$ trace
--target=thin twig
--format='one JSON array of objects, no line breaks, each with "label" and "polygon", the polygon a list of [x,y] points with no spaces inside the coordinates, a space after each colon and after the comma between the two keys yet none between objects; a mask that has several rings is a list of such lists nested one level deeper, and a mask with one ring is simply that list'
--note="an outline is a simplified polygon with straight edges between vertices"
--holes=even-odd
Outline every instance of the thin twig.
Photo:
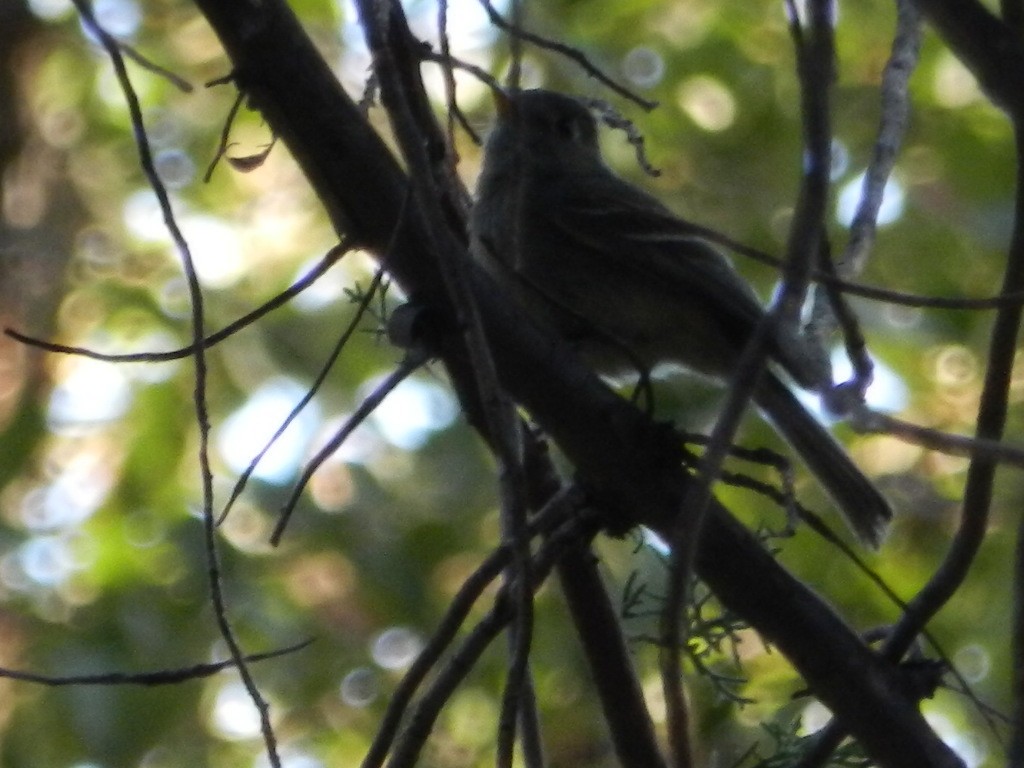
[{"label": "thin twig", "polygon": [[484,591],[500,574],[511,554],[507,547],[502,547],[493,552],[464,582],[450,602],[444,616],[428,642],[407,671],[389,700],[386,712],[377,727],[373,742],[368,753],[361,764],[362,768],[379,768],[387,756],[407,709],[420,685],[453,641],[468,616],[470,611]]},{"label": "thin twig", "polygon": [[[528,541],[525,537],[526,504],[524,490],[522,458],[519,452],[521,423],[511,400],[499,385],[496,370],[462,256],[464,248],[449,223],[453,213],[465,213],[459,205],[461,190],[454,173],[447,173],[428,152],[424,136],[433,137],[440,134],[423,89],[415,43],[400,5],[359,0],[361,21],[381,87],[382,99],[408,167],[413,196],[421,212],[429,251],[437,261],[448,297],[456,308],[463,340],[470,354],[473,383],[482,403],[485,427],[499,467],[504,505],[503,535],[513,542],[516,554],[509,571],[509,582],[514,585],[516,616],[513,634],[513,658],[503,703],[503,734],[499,734],[499,759],[510,766],[514,731],[520,711],[520,696],[525,687],[527,662],[532,635],[532,598]],[[457,211],[446,211],[443,204],[450,201]],[[459,235],[466,230],[463,218]]]},{"label": "thin twig", "polygon": [[378,269],[373,278],[368,289],[359,301],[355,313],[327,356],[313,382],[272,435],[264,446],[251,460],[236,482],[229,497],[217,521],[217,526],[222,525],[234,503],[244,490],[251,476],[262,459],[318,392],[351,337],[355,332],[383,280],[383,271]]},{"label": "thin twig", "polygon": [[[913,308],[955,310],[995,310],[1024,303],[1024,291],[1007,292],[988,297],[972,298],[950,298],[908,293],[865,284],[838,277],[831,271],[822,267],[811,270],[811,278],[816,282],[864,299]],[[714,229],[691,222],[686,222],[692,233],[721,246],[734,253],[779,270],[784,269],[784,260],[759,249],[741,243]]]},{"label": "thin twig", "polygon": [[632,768],[665,768],[665,761],[660,753],[655,728],[623,634],[621,617],[613,605],[600,575],[593,552],[583,541],[576,546],[570,547],[558,564],[559,579],[579,641],[584,650],[602,709],[620,764]]},{"label": "thin twig", "polygon": [[406,356],[373,392],[364,399],[338,432],[326,443],[308,463],[293,488],[291,493],[279,512],[278,519],[269,540],[274,547],[278,545],[300,497],[314,474],[338,449],[352,433],[384,400],[395,388],[428,359],[428,354],[421,350],[410,350]]},{"label": "thin twig", "polygon": [[453,162],[457,164],[459,159],[456,149],[455,132],[455,125],[457,117],[464,119],[458,107],[454,69],[450,63],[451,55],[450,40],[448,30],[448,0],[438,0],[438,14],[437,29],[441,50],[439,58],[445,87],[446,113],[446,131],[447,151]]},{"label": "thin twig", "polygon": [[221,158],[225,156],[229,147],[230,137],[231,130],[237,115],[241,107],[244,102],[245,96],[243,92],[239,90],[224,122],[216,151],[204,175],[203,180],[205,184],[210,182],[215,169]]},{"label": "thin twig", "polygon": [[[396,744],[388,768],[408,768],[414,764],[445,702],[449,700],[456,687],[475,665],[481,654],[513,618],[515,610],[506,584],[496,597],[494,607],[474,628],[453,654],[414,709],[409,720],[409,724]],[[589,540],[596,532],[596,520],[579,517],[571,520],[547,537],[543,545],[533,558],[530,569],[533,579],[531,590],[540,586],[568,547],[582,540]]]},{"label": "thin twig", "polygon": [[501,519],[503,540],[509,544],[514,554],[505,575],[505,583],[514,599],[515,613],[509,641],[510,649],[509,660],[498,728],[496,765],[500,768],[511,768],[518,722],[522,713],[528,710],[523,701],[533,696],[529,676],[529,659],[533,630],[533,600],[529,540],[526,521],[527,508],[525,494],[526,484],[521,456],[514,456],[512,461],[502,461],[500,467]]},{"label": "thin twig", "polygon": [[[383,764],[407,709],[419,687],[452,643],[476,602],[487,588],[500,574],[512,557],[511,547],[503,543],[488,556],[464,582],[450,602],[441,622],[391,695],[386,711],[379,724],[369,751],[361,764],[362,768],[378,768]],[[563,524],[570,510],[565,504],[571,493],[567,490],[552,499],[530,522],[531,535],[544,535]]]},{"label": "thin twig", "polygon": [[721,473],[722,466],[733,442],[733,438],[765,365],[769,327],[775,320],[775,307],[757,325],[737,362],[729,383],[728,394],[700,462],[698,474],[686,491],[670,539],[671,553],[666,602],[661,624],[662,651],[660,655],[660,670],[668,714],[669,736],[673,765],[677,768],[690,767],[693,758],[689,732],[689,720],[682,688],[682,672],[679,655],[688,634],[684,623],[703,524],[712,500],[711,485]]},{"label": "thin twig", "polygon": [[[509,42],[510,64],[507,76],[507,86],[514,91],[519,89],[521,84],[523,49],[523,37],[517,34],[511,34]],[[524,3],[520,0],[511,0],[510,7],[510,18],[509,29],[521,30],[523,25],[524,11]]]},{"label": "thin twig", "polygon": [[1024,448],[1008,445],[998,440],[952,434],[914,424],[882,413],[871,411],[864,407],[854,414],[853,425],[858,431],[890,435],[905,442],[948,455],[966,457],[1024,469]]},{"label": "thin twig", "polygon": [[139,102],[130,80],[117,42],[97,23],[88,0],[73,0],[83,22],[100,41],[110,58],[128,106],[141,167],[158,200],[166,226],[180,255],[190,293],[195,371],[194,378],[194,406],[199,435],[198,457],[201,477],[204,535],[211,601],[219,630],[248,693],[259,714],[262,736],[272,768],[279,768],[280,762],[276,745],[276,738],[269,716],[269,707],[258,689],[227,616],[227,608],[221,584],[221,574],[213,513],[213,480],[209,457],[210,422],[206,399],[207,371],[204,344],[204,302],[201,288],[189,247],[176,221],[170,199],[155,167]]},{"label": "thin twig", "polygon": [[489,0],[479,0],[492,23],[500,29],[522,40],[541,48],[555,52],[573,61],[589,75],[620,95],[648,111],[658,106],[658,102],[645,99],[637,95],[629,88],[618,83],[601,71],[598,67],[591,63],[584,53],[578,49],[527,31],[511,23],[502,16]]},{"label": "thin twig", "polygon": [[[397,741],[391,758],[388,762],[388,768],[413,768],[418,762],[423,747],[444,704],[487,648],[511,620],[513,612],[507,600],[502,598],[474,628],[465,641],[460,645],[414,709],[409,723]],[[499,597],[508,597],[503,591]]]},{"label": "thin twig", "polygon": [[[837,322],[841,332],[847,356],[850,360],[853,374],[849,380],[830,387],[825,394],[827,407],[834,413],[845,416],[863,405],[866,392],[873,378],[874,364],[867,351],[867,343],[861,329],[859,320],[845,296],[835,285],[824,283],[824,297],[820,293],[815,298],[814,314],[808,328],[811,339],[818,343],[818,348],[825,349],[827,335]],[[820,261],[821,270],[834,275],[836,269],[827,242],[822,249]]]},{"label": "thin twig", "polygon": [[421,60],[433,62],[445,67],[462,70],[468,72],[492,90],[501,90],[502,88],[498,80],[486,70],[476,65],[459,58],[450,53],[437,52],[425,47],[417,51]]},{"label": "thin twig", "polygon": [[625,117],[609,103],[601,99],[586,99],[585,103],[600,114],[602,120],[606,125],[615,130],[621,130],[626,136],[627,140],[634,148],[636,159],[642,170],[648,175],[655,178],[661,176],[661,171],[652,165],[646,155],[645,142],[643,135],[633,122]]},{"label": "thin twig", "polygon": [[838,266],[839,275],[847,277],[861,273],[876,235],[878,213],[883,201],[885,188],[896,162],[910,119],[909,80],[917,65],[921,40],[921,24],[919,12],[912,0],[897,0],[897,24],[891,51],[882,74],[881,89],[881,117],[871,160],[865,173],[860,201],[850,226],[850,238]]},{"label": "thin twig", "polygon": [[143,68],[163,78],[184,93],[190,93],[195,89],[188,81],[160,65],[147,58],[132,46],[120,40],[118,45],[124,55]]},{"label": "thin twig", "polygon": [[513,556],[504,574],[504,583],[514,600],[515,613],[508,637],[509,659],[499,721],[495,764],[500,768],[512,768],[517,732],[523,748],[523,761],[528,768],[543,768],[544,760],[535,690],[529,667],[534,625],[533,584],[530,542],[532,537],[528,509],[528,488],[536,485],[534,478],[528,477],[525,452],[530,446],[526,425],[517,419],[515,426],[505,427],[504,433],[516,432],[520,438],[515,454],[501,460],[499,482],[501,505],[502,540],[511,549]]},{"label": "thin twig", "polygon": [[[948,298],[911,294],[842,280],[822,270],[817,270],[812,275],[815,280],[823,284],[862,298],[908,307],[966,311],[993,310],[1021,305],[1024,301],[1024,291],[1013,291],[976,299]],[[6,327],[3,334],[25,345],[54,353],[74,355],[109,362],[161,362],[186,358],[194,353],[191,346],[169,351],[121,354],[107,353],[79,346],[66,345],[31,336],[12,328]],[[315,268],[285,291],[263,305],[204,339],[204,345],[207,349],[222,341],[271,311],[281,306],[308,287],[331,267],[336,260],[348,250],[350,243],[345,242],[331,249]],[[758,249],[741,244],[714,230],[691,224],[695,233],[736,253],[773,267],[781,268],[783,261]]]},{"label": "thin twig", "polygon": [[809,17],[806,28],[801,25],[798,9],[788,0],[789,26],[796,54],[796,66],[799,83],[803,141],[802,174],[786,249],[786,259],[783,269],[783,283],[778,300],[782,321],[797,327],[812,274],[825,241],[825,220],[830,179],[832,139],[829,93],[835,70],[834,38],[831,14],[834,6],[826,0],[810,0],[807,6]]},{"label": "thin twig", "polygon": [[[847,544],[836,536],[821,519],[814,515],[809,514],[803,517],[809,528],[835,547],[897,607],[906,612],[909,604],[898,595],[894,589]],[[833,754],[847,735],[847,731],[838,720],[834,719],[814,735],[801,759],[793,768],[820,768],[828,764]],[[1001,740],[996,722],[989,710],[974,692],[969,684],[953,663],[950,657],[934,635],[926,628],[922,628],[921,635],[934,650],[937,657],[943,661],[948,671],[960,685],[960,690],[975,706],[997,740]]]},{"label": "thin twig", "polygon": [[[330,249],[314,268],[300,278],[287,289],[270,300],[202,340],[202,347],[207,350],[247,327],[265,315],[282,306],[314,283],[350,249],[351,243],[345,240]],[[154,363],[171,361],[193,356],[196,349],[193,345],[163,352],[121,353],[106,353],[84,347],[61,344],[28,336],[8,327],[4,332],[7,336],[29,346],[60,354],[65,354],[114,363],[135,363],[139,362]]]},{"label": "thin twig", "polygon": [[[888,658],[899,658],[931,616],[942,607],[957,590],[968,572],[986,533],[997,462],[989,456],[977,456],[971,462],[964,492],[962,518],[952,545],[946,557],[929,582],[911,602],[884,648]],[[987,368],[978,412],[976,438],[984,442],[1000,442],[1005,427],[1010,387],[1022,312],[1020,307],[1003,308],[997,315],[990,340]],[[1020,290],[1024,285],[1024,194],[1021,187],[1024,182],[1024,127],[1017,126],[1017,187],[1013,235],[1009,249],[1003,288],[1006,292]]]},{"label": "thin twig", "polygon": [[810,39],[806,37],[795,8],[790,5],[790,27],[797,52],[797,63],[801,89],[806,161],[787,250],[783,287],[769,313],[759,322],[742,353],[731,378],[727,401],[715,425],[694,486],[688,489],[671,541],[668,592],[662,623],[661,679],[668,711],[669,737],[674,764],[679,768],[690,765],[693,758],[688,729],[688,717],[682,689],[679,650],[687,634],[683,626],[704,518],[711,502],[711,484],[720,471],[741,418],[765,364],[769,327],[798,316],[814,259],[822,242],[830,157],[828,94],[833,64],[832,32],[826,2],[810,3]]},{"label": "thin twig", "polygon": [[[93,685],[113,686],[122,685],[157,686],[179,684],[186,681],[208,677],[226,669],[236,667],[234,659],[220,662],[202,663],[187,667],[136,673],[114,672],[67,676],[48,676],[29,672],[0,668],[0,678],[4,678],[51,687]],[[309,646],[314,640],[309,639],[294,645],[271,651],[246,655],[245,660],[249,663],[264,661],[297,652]]]},{"label": "thin twig", "polygon": [[[883,200],[885,188],[896,162],[910,119],[909,79],[918,62],[921,33],[920,17],[913,0],[898,0],[896,29],[890,54],[883,72],[881,87],[881,117],[872,157],[864,176],[861,197],[850,228],[850,237],[838,264],[834,268],[827,254],[822,267],[827,271],[849,278],[862,272],[875,239],[878,213]],[[845,389],[855,391],[857,400],[862,400],[872,376],[873,365],[866,351],[866,346],[855,315],[840,292],[827,285],[827,301],[816,301],[810,327],[818,339],[822,340],[835,328],[833,318],[838,319],[854,373],[853,380]]]}]

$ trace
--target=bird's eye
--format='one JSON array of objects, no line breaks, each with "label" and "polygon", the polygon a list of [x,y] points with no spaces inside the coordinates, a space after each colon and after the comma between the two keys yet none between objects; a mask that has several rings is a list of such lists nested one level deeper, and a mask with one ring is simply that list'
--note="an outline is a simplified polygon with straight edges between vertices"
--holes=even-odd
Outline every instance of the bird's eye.
[{"label": "bird's eye", "polygon": [[579,139],[579,127],[577,121],[571,117],[567,116],[556,119],[554,126],[556,131],[560,137],[566,140],[573,141]]}]

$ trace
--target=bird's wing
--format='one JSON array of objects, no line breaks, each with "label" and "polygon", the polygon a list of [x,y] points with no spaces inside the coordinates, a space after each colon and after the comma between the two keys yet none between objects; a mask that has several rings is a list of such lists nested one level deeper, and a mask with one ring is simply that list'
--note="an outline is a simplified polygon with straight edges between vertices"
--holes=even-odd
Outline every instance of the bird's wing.
[{"label": "bird's wing", "polygon": [[[739,276],[725,257],[698,235],[694,229],[645,192],[608,173],[576,177],[570,182],[541,185],[527,197],[532,230],[540,232],[546,243],[558,243],[557,254],[538,249],[538,256],[531,257],[528,243],[524,243],[527,272],[594,270],[605,270],[608,274],[635,275],[634,284],[658,286],[660,290],[677,294],[680,300],[701,303],[721,324],[734,328],[738,339],[745,338],[763,314],[762,305],[749,285]],[[532,270],[527,260],[537,257],[566,263],[537,265]]]},{"label": "bird's wing", "polygon": [[[735,271],[730,261],[697,233],[696,229],[641,190],[607,172],[573,177],[537,185],[525,194],[523,215],[531,217],[523,232],[537,238],[536,244],[524,237],[519,265],[522,279],[532,284],[551,303],[557,303],[595,323],[608,312],[608,332],[627,326],[629,317],[648,316],[648,327],[658,327],[650,318],[670,305],[686,309],[673,315],[694,334],[704,333],[731,348],[724,353],[739,354],[765,311],[750,285]],[[814,389],[831,376],[818,356],[807,354],[799,335],[773,329],[768,351],[800,384]],[[606,275],[604,280],[587,282],[584,277],[591,270]],[[613,316],[616,309],[626,313],[626,318]],[[696,343],[692,348],[701,353],[706,348]],[[594,291],[606,291],[595,298]]]}]

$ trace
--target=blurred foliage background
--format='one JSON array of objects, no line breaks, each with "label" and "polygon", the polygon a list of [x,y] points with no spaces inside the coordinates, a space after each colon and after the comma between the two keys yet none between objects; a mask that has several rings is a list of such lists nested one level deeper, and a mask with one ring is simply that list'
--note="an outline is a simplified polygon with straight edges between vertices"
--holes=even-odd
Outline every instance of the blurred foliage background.
[{"label": "blurred foliage background", "polygon": [[[266,459],[221,529],[229,614],[247,651],[258,652],[316,638],[300,653],[255,665],[289,768],[355,764],[363,756],[392,688],[463,579],[498,540],[492,463],[465,422],[439,368],[425,369],[399,388],[315,478],[277,549],[266,540],[297,471],[400,357],[380,336],[381,312],[365,319],[319,395]],[[227,658],[208,604],[190,362],[116,364],[37,352],[4,337],[0,342],[0,666],[54,676],[149,671]],[[0,25],[0,162],[4,162],[0,230],[0,317],[5,327],[111,353],[169,350],[189,343],[188,301],[182,270],[138,163],[124,100],[105,54],[85,35],[67,0],[6,0]],[[523,82],[609,99],[640,126],[659,178],[644,177],[622,135],[605,132],[606,154],[621,172],[654,190],[680,213],[770,252],[780,253],[798,181],[801,149],[793,50],[781,2],[551,0],[527,5],[528,28],[579,47],[602,69],[661,105],[647,115],[553,53],[527,47]],[[285,289],[335,242],[328,221],[282,145],[248,173],[223,162],[203,181],[236,93],[231,86],[203,86],[228,74],[227,61],[198,11],[186,0],[98,0],[95,12],[108,30],[195,87],[184,93],[156,74],[131,66],[160,171],[197,261],[211,328],[219,328]],[[997,292],[1009,228],[1013,188],[1010,127],[938,39],[927,33],[912,87],[913,115],[865,282],[915,293],[973,298]],[[9,767],[266,765],[253,707],[233,672],[160,688],[93,686],[47,687],[0,678],[0,763]],[[355,310],[351,293],[370,284],[374,264],[354,252],[295,300],[210,351],[216,500],[223,504],[237,476],[306,389]],[[972,431],[990,318],[986,312],[926,311],[856,301],[879,371],[873,401],[914,421],[954,432]],[[839,427],[851,450],[894,500],[898,514],[891,536],[871,563],[904,598],[921,586],[946,550],[967,463],[879,437],[858,437]],[[738,649],[741,671],[727,649],[706,660],[721,676],[742,676],[722,686],[695,677],[690,687],[707,765],[754,764],[778,747],[772,728],[815,727],[824,713],[792,695],[802,687],[782,658],[746,632]],[[989,538],[970,580],[932,626],[946,652],[987,706],[1007,712],[1012,534],[1024,489],[1016,472],[1003,472]],[[833,236],[840,248],[877,127],[880,75],[889,51],[894,13],[891,3],[873,0],[839,7]],[[556,588],[540,594],[534,669],[552,765],[597,766],[615,764]],[[425,765],[489,765],[505,657],[500,642],[446,709]],[[899,611],[864,577],[806,530],[778,543],[779,557],[863,628],[890,622]],[[369,62],[351,4],[329,0],[297,0],[291,3],[353,96],[363,92]],[[1001,745],[974,703],[944,689],[924,706],[971,767],[1002,764]],[[451,0],[448,15],[453,53],[500,75],[508,64],[509,46],[474,0]],[[613,594],[639,583],[656,595],[664,564],[645,542],[602,541],[602,566]],[[705,384],[674,378],[657,383],[659,412],[695,430],[712,423],[717,393]],[[243,108],[231,132],[231,157],[259,154],[273,137],[257,115]],[[626,618],[656,715],[660,690],[648,644],[652,618]],[[725,489],[721,497],[754,523],[781,529],[784,516],[747,492]],[[477,128],[485,131],[491,108],[483,86],[459,74],[459,101]],[[414,0],[405,5],[417,33],[437,44],[436,3]],[[459,133],[460,170],[471,186],[479,161],[478,147]],[[775,277],[768,268],[739,265],[767,299]],[[751,445],[778,445],[768,427],[753,420],[744,436]],[[1024,423],[1018,386],[1008,435],[1019,442]],[[428,63],[424,74],[442,109],[441,72]],[[824,509],[822,495],[801,480],[801,498]]]}]

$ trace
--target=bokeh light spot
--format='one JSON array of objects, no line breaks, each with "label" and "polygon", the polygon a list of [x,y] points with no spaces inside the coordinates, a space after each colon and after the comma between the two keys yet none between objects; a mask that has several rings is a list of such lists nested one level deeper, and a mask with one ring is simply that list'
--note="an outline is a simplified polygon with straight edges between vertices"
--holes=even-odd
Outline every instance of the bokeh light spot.
[{"label": "bokeh light spot", "polygon": [[[882,201],[878,211],[876,222],[880,227],[895,223],[902,215],[905,208],[905,193],[902,183],[894,177],[890,177],[886,182],[883,192]],[[841,187],[836,206],[836,219],[843,225],[849,227],[852,223],[861,202],[865,178],[865,174],[861,173]]]},{"label": "bokeh light spot", "polygon": [[[343,270],[336,266],[323,274],[313,283],[292,299],[291,306],[301,311],[312,313],[327,307],[333,306],[345,297],[345,290],[350,287],[351,277]],[[308,261],[297,271],[293,282],[297,282],[305,278],[320,262],[323,257],[319,256]]]},{"label": "bokeh light spot", "polygon": [[38,18],[45,21],[56,21],[69,16],[73,13],[74,8],[70,0],[28,0],[28,9]]},{"label": "bokeh light spot", "polygon": [[182,232],[189,246],[198,277],[205,287],[217,289],[226,288],[235,284],[244,275],[246,265],[242,255],[241,241],[236,228],[213,216],[199,215],[188,215],[181,218],[179,222]]},{"label": "bokeh light spot", "polygon": [[19,550],[19,562],[23,573],[35,584],[45,587],[55,587],[62,583],[74,570],[73,560],[65,539],[59,536],[36,536],[23,543]]},{"label": "bokeh light spot", "polygon": [[976,381],[978,374],[978,362],[972,351],[962,345],[950,345],[941,349],[934,358],[933,377],[937,384],[948,387],[961,387]]},{"label": "bokeh light spot", "polygon": [[132,0],[96,0],[93,5],[93,12],[98,22],[102,28],[115,37],[124,38],[134,35],[141,22],[141,12],[137,3]]},{"label": "bokeh light spot", "polygon": [[162,182],[170,189],[180,189],[188,185],[193,180],[195,172],[195,163],[189,155],[178,149],[168,149],[160,152],[154,159],[155,168]]},{"label": "bokeh light spot", "polygon": [[706,75],[697,75],[686,80],[680,87],[677,93],[677,101],[680,107],[698,127],[710,132],[717,132],[727,129],[734,123],[736,115],[736,102],[730,90],[716,78]]},{"label": "bokeh light spot", "polygon": [[[242,472],[285,420],[305,392],[305,388],[297,382],[281,377],[269,381],[261,386],[233,413],[226,419],[217,436],[218,449],[230,467],[236,472]],[[318,426],[320,419],[319,408],[311,402],[288,426],[262,458],[252,476],[271,483],[282,484],[293,476]]]},{"label": "bokeh light spot", "polygon": [[644,46],[638,46],[629,51],[624,58],[622,67],[625,77],[635,86],[641,88],[650,88],[656,85],[662,80],[665,70],[664,58],[654,49]]},{"label": "bokeh light spot", "polygon": [[849,152],[845,144],[839,140],[833,140],[831,147],[831,158],[830,177],[832,181],[836,181],[844,176],[849,168],[850,158]]},{"label": "bokeh light spot", "polygon": [[163,243],[169,241],[169,237],[157,197],[153,191],[147,187],[130,194],[125,199],[122,209],[122,219],[129,233],[144,242],[154,242]]},{"label": "bokeh light spot", "polygon": [[982,95],[974,76],[958,59],[948,52],[943,52],[935,68],[933,84],[933,91],[936,101],[941,105],[951,109],[964,107],[980,99]]},{"label": "bokeh light spot", "polygon": [[308,490],[312,498],[320,509],[329,512],[338,512],[343,510],[354,500],[356,493],[356,486],[350,471],[344,462],[334,455],[320,466],[309,482]]},{"label": "bokeh light spot", "polygon": [[60,433],[76,433],[101,426],[121,417],[126,411],[130,402],[130,386],[124,371],[115,364],[87,358],[78,358],[71,362],[72,371],[58,383],[51,394],[47,412],[48,423],[53,431]]},{"label": "bokeh light spot", "polygon": [[379,684],[376,672],[368,667],[361,667],[346,674],[340,686],[340,697],[345,704],[352,707],[361,708],[366,707],[374,701],[379,692]]},{"label": "bokeh light spot", "polygon": [[[433,433],[449,426],[458,414],[458,407],[450,392],[437,384],[410,377],[398,385],[373,413],[372,419],[374,424],[389,443],[404,450],[414,450],[422,447]],[[380,379],[370,382],[363,390],[370,390],[379,383]]]},{"label": "bokeh light spot", "polygon": [[83,450],[76,452],[49,484],[34,489],[25,495],[21,505],[21,519],[27,529],[37,531],[50,531],[67,526],[78,525],[92,515],[104,501],[114,480],[114,457],[97,446],[93,449],[83,445]]},{"label": "bokeh light spot", "polygon": [[224,684],[217,693],[210,715],[209,725],[212,731],[224,739],[235,741],[250,739],[259,736],[261,729],[260,716],[243,684],[237,681]]},{"label": "bokeh light spot", "polygon": [[[890,367],[876,357],[872,380],[865,394],[865,401],[871,407],[877,410],[887,412],[897,412],[905,408],[909,401],[909,389],[901,377]],[[831,357],[834,381],[841,382],[848,380],[853,374],[852,366],[844,350],[836,347]]]},{"label": "bokeh light spot", "polygon": [[992,660],[990,652],[980,644],[972,643],[961,648],[954,655],[953,662],[955,667],[967,682],[974,684],[981,682],[989,675],[992,667]]},{"label": "bokeh light spot", "polygon": [[393,627],[383,631],[373,640],[371,654],[375,662],[384,669],[399,670],[406,668],[412,662],[422,649],[423,641],[419,634],[410,629],[403,627]]},{"label": "bokeh light spot", "polygon": [[987,758],[988,752],[977,733],[962,729],[957,726],[948,718],[931,710],[925,714],[926,721],[936,732],[941,740],[962,759],[966,768],[978,768]]}]

